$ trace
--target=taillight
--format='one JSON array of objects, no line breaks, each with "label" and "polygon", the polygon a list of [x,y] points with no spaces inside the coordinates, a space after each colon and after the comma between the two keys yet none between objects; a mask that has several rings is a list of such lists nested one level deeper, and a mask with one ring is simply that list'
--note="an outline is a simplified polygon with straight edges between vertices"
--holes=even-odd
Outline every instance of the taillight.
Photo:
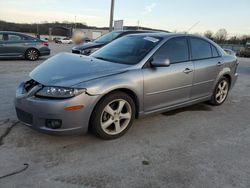
[{"label": "taillight", "polygon": [[43,45],[45,46],[49,46],[49,43],[45,41],[46,42],[42,42]]}]

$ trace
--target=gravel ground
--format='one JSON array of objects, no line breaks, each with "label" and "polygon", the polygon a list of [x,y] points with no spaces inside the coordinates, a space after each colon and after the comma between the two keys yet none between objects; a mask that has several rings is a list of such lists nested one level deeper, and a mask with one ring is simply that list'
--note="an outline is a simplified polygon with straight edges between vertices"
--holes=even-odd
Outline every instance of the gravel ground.
[{"label": "gravel ground", "polygon": [[[10,127],[16,120],[13,104],[13,100],[17,84],[28,77],[28,73],[47,58],[42,58],[36,62],[30,62],[23,60],[0,61],[0,142],[0,176],[20,170],[25,167],[23,163],[28,163],[29,167],[21,173],[0,179],[0,187],[25,187],[56,187],[65,188],[86,187],[90,188],[97,187],[166,187],[215,188],[250,187],[250,63],[250,59],[241,59],[238,71],[240,75],[236,84],[225,103],[219,107],[215,107],[205,104],[199,104],[189,107],[137,120],[129,132],[120,139],[109,141],[103,141],[89,134],[82,136],[51,136],[34,131],[19,123],[13,127]],[[61,45],[51,44],[52,54],[62,51],[70,51],[71,45]],[[9,134],[4,134],[9,130]]]}]

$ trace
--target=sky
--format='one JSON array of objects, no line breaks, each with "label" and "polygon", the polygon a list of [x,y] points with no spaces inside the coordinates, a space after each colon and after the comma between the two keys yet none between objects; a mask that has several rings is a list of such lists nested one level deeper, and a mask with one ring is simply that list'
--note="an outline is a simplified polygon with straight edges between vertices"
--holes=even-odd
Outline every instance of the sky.
[{"label": "sky", "polygon": [[[141,26],[172,31],[182,32],[187,31],[194,25],[195,25],[189,32],[196,33],[204,33],[207,29],[216,32],[219,28],[224,28],[228,31],[229,35],[235,35],[250,34],[250,0],[166,0],[115,0],[115,5],[114,20],[124,19],[124,25],[130,25],[137,26],[139,22],[140,27]],[[0,0],[0,20],[22,23],[40,23],[46,21],[50,22],[59,21],[81,22],[93,26],[108,26],[109,24],[110,0]]]}]

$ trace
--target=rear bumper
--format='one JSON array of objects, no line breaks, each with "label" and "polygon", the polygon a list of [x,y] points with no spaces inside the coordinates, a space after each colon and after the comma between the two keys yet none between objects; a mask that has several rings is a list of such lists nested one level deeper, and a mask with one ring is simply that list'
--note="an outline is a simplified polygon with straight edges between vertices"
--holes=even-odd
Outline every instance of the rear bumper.
[{"label": "rear bumper", "polygon": [[233,88],[238,78],[238,73],[236,73],[232,76],[231,81],[231,88]]},{"label": "rear bumper", "polygon": [[40,56],[45,56],[50,55],[51,51],[50,49],[45,51],[40,51]]},{"label": "rear bumper", "polygon": [[[78,96],[68,99],[64,99],[62,100],[38,98],[31,93],[27,93],[23,92],[23,83],[17,89],[15,101],[16,113],[19,120],[27,125],[31,128],[45,133],[62,135],[67,134],[81,134],[87,132],[89,123],[89,120],[94,107],[98,99],[98,96],[90,96],[84,93]],[[62,123],[61,127],[56,129],[50,128],[46,126],[46,122],[50,120],[60,120]],[[63,108],[75,105],[83,105],[84,107],[77,110],[67,111]]]}]

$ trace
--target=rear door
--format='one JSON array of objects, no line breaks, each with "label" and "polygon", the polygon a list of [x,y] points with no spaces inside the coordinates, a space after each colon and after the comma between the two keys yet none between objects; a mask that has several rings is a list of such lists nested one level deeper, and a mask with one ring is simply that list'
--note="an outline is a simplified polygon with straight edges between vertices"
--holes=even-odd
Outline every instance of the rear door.
[{"label": "rear door", "polygon": [[4,54],[4,34],[2,33],[0,33],[0,56],[3,56]]},{"label": "rear door", "polygon": [[222,67],[222,63],[223,63],[220,55],[218,51],[215,46],[209,42],[203,39],[194,37],[190,37],[189,42],[190,40],[191,53],[192,59],[194,66],[195,71],[194,74],[194,78],[192,90],[191,95],[191,99],[196,99],[208,96],[212,93],[213,88],[215,80],[216,79],[218,74]]},{"label": "rear door", "polygon": [[153,61],[160,61],[163,59],[170,59],[170,66],[166,67],[151,67],[149,66],[143,69],[144,81],[144,110],[146,113],[152,111],[157,110],[178,104],[188,101],[190,97],[191,90],[193,78],[193,64],[190,60],[189,56],[189,52],[187,40],[185,37],[177,37],[167,41],[153,56]]}]

